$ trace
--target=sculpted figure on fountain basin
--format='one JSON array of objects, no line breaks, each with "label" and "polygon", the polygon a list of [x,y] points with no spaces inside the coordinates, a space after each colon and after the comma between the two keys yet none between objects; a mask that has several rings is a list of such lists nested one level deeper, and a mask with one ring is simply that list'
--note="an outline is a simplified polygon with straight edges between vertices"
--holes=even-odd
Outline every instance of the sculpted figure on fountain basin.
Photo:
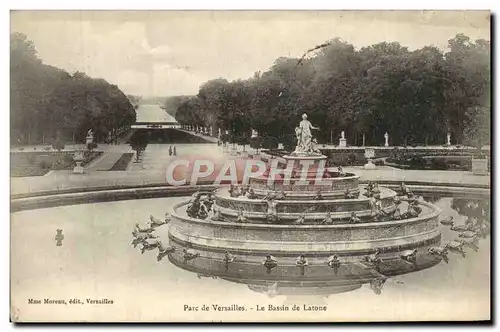
[{"label": "sculpted figure on fountain basin", "polygon": [[304,113],[302,116],[302,120],[299,124],[299,126],[295,128],[295,132],[297,140],[297,145],[294,152],[290,155],[295,156],[300,156],[321,155],[321,154],[315,145],[315,142],[313,142],[313,138],[311,130],[319,130],[319,128],[313,126],[307,118],[307,114]]}]

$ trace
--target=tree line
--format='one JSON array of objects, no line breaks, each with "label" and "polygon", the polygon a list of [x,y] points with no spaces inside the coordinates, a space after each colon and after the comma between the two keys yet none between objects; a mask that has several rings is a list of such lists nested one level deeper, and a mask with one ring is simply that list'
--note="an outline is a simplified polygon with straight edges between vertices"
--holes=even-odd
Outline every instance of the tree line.
[{"label": "tree line", "polygon": [[12,33],[10,44],[10,83],[11,87],[10,98],[11,144],[29,144],[50,143],[54,141],[67,141],[84,142],[88,129],[92,129],[96,139],[100,142],[108,139],[109,135],[113,136],[136,121],[135,109],[131,102],[117,86],[109,83],[103,79],[94,79],[81,72],[71,74],[61,69],[44,64],[37,55],[34,43],[28,39],[26,35],[19,33]]},{"label": "tree line", "polygon": [[256,129],[260,135],[274,138],[290,146],[294,144],[294,129],[303,113],[307,113],[310,121],[321,129],[316,135],[320,143],[332,142],[336,144],[343,130],[349,145],[384,145],[384,133],[389,132],[391,145],[445,144],[448,131],[452,137],[452,144],[487,145],[490,139],[490,42],[482,39],[473,41],[463,34],[458,34],[449,41],[446,53],[432,45],[411,51],[396,42],[384,42],[357,49],[352,45],[337,38],[327,42],[310,56],[299,59],[284,57],[278,58],[270,69],[263,73],[257,72],[250,79],[231,81],[221,78],[210,80],[201,86],[197,95],[183,98],[176,111],[176,118],[182,124],[218,127],[236,134],[244,134],[248,137],[252,128]]}]

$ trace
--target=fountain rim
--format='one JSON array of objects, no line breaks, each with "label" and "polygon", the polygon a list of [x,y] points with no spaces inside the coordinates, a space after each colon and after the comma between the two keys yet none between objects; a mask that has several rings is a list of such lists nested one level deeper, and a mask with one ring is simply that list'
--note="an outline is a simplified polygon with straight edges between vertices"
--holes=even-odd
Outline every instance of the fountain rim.
[{"label": "fountain rim", "polygon": [[[198,186],[189,185],[178,187],[168,186],[158,183],[153,183],[145,185],[140,185],[126,186],[128,185],[105,186],[92,188],[80,187],[58,190],[37,191],[29,193],[11,194],[10,205],[10,214],[22,211],[73,205],[81,205],[108,202],[157,198],[182,197],[188,198],[194,193],[202,189],[210,191],[221,187],[210,182],[196,185]],[[421,181],[414,183],[407,181],[409,187],[416,193],[427,190],[431,188],[436,190],[429,191],[428,194],[449,197],[466,198],[473,196],[471,199],[482,199],[491,200],[491,188],[488,186],[478,185],[467,183],[436,183],[425,181]],[[386,189],[389,186],[397,186],[402,182],[399,180],[381,180],[379,184],[383,185]]]},{"label": "fountain rim", "polygon": [[317,154],[319,155],[295,155],[297,156],[291,155],[283,155],[282,158],[288,160],[326,160],[328,157],[322,154]]},{"label": "fountain rim", "polygon": [[[359,179],[360,177],[361,176],[354,174],[356,173],[351,173],[347,172],[345,176],[341,177],[323,178],[318,179],[320,183],[317,184],[321,184],[321,182],[341,182],[351,180]],[[252,176],[248,178],[251,179],[251,182],[267,182],[269,178],[265,177]],[[277,183],[282,184],[284,181],[284,179],[275,179],[274,178],[273,183]],[[289,181],[290,183],[292,180],[297,181],[303,181],[303,179],[299,178],[290,178]],[[316,178],[314,178],[313,181],[316,181]],[[324,168],[327,169],[330,171],[328,168]],[[376,181],[371,181],[374,182]]]},{"label": "fountain rim", "polygon": [[221,227],[251,228],[264,229],[347,229],[387,227],[392,227],[398,225],[410,224],[416,222],[437,217],[442,213],[442,209],[435,205],[427,202],[418,202],[422,205],[426,206],[432,210],[429,214],[408,219],[379,222],[375,222],[352,224],[323,225],[321,224],[315,225],[269,224],[241,223],[228,221],[220,222],[222,221],[205,220],[192,218],[188,216],[182,216],[176,211],[183,206],[189,204],[189,200],[175,205],[172,209],[171,217],[177,219],[182,222],[186,222],[210,225]]},{"label": "fountain rim", "polygon": [[[363,203],[370,200],[367,198],[361,198],[349,199],[344,198],[340,199],[333,199],[311,200],[274,200],[274,202],[278,203],[282,202],[288,204],[292,203],[299,204],[318,204],[322,205],[326,203],[343,203],[348,202]],[[221,189],[227,189],[225,188],[217,188],[214,193],[218,199],[241,203],[265,203],[268,201],[264,199],[251,199],[244,197],[240,199],[240,197],[231,197],[217,196],[217,192]],[[381,187],[381,192],[383,188],[383,191],[387,190],[387,196],[381,196],[381,199],[387,199],[392,197],[397,196],[397,192],[389,188]],[[294,191],[287,191],[292,193]],[[309,191],[312,193],[315,191]],[[286,193],[288,192],[284,191]]]}]

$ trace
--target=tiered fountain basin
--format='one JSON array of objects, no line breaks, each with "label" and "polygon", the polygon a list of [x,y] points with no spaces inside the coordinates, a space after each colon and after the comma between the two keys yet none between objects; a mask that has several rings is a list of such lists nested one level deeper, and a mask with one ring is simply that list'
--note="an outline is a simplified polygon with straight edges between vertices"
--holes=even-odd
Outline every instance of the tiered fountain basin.
[{"label": "tiered fountain basin", "polygon": [[217,277],[232,282],[246,284],[251,290],[268,294],[274,283],[275,295],[329,295],[356,290],[363,285],[384,278],[397,276],[430,268],[438,264],[443,259],[439,256],[429,254],[428,249],[432,244],[422,243],[417,248],[416,262],[409,262],[400,258],[401,251],[387,252],[381,254],[382,263],[375,267],[369,263],[360,261],[355,257],[347,255],[341,256],[341,263],[335,269],[328,266],[322,256],[305,255],[309,265],[305,267],[300,267],[295,264],[296,257],[277,257],[277,267],[269,271],[263,266],[261,260],[256,260],[245,254],[237,255],[234,262],[225,263],[221,257],[203,256],[191,261],[184,261],[182,253],[182,249],[191,247],[180,245],[179,250],[169,256],[171,262],[182,269],[196,273],[201,277]]},{"label": "tiered fountain basin", "polygon": [[[307,211],[305,223],[318,223],[318,220],[323,220],[329,211],[333,221],[343,223],[345,218],[349,218],[352,212],[356,212],[357,216],[363,218],[371,215],[371,208],[369,198],[358,194],[358,197],[354,199],[331,199],[327,192],[321,192],[323,199],[319,200],[315,200],[316,192],[301,192],[300,194],[290,195],[285,191],[286,196],[284,200],[275,200],[276,211],[280,219],[284,222],[296,220],[304,211]],[[253,223],[267,223],[266,218],[268,207],[268,201],[261,199],[250,199],[243,197],[231,197],[227,188],[221,188],[215,193],[216,204],[222,216],[229,221],[236,221],[239,209],[243,211],[246,218]],[[397,194],[392,190],[385,188],[380,188],[380,198],[382,208],[388,213],[393,212],[396,207],[394,200]],[[300,195],[304,198],[299,200]]]},{"label": "tiered fountain basin", "polygon": [[281,178],[273,180],[271,184],[268,183],[268,178],[263,176],[249,178],[249,185],[253,188],[256,195],[262,197],[266,196],[269,191],[284,191],[290,199],[311,199],[319,191],[321,191],[322,196],[326,198],[335,198],[344,197],[346,190],[353,194],[359,194],[359,176],[352,173],[347,173],[342,177],[337,174],[339,173],[330,172],[332,178],[321,179],[321,181],[316,181],[313,177],[309,179],[308,183],[304,183],[304,181],[300,179],[291,179],[288,183]]},{"label": "tiered fountain basin", "polygon": [[187,217],[185,210],[187,203],[182,203],[174,207],[169,234],[171,244],[177,247],[187,247],[197,252],[203,257],[210,257],[222,260],[226,251],[238,255],[244,255],[246,261],[261,262],[264,256],[271,253],[276,257],[292,260],[302,254],[309,254],[323,260],[334,253],[338,255],[349,255],[354,259],[362,259],[364,255],[372,253],[377,249],[388,253],[415,248],[425,243],[434,244],[440,241],[440,236],[438,217],[441,210],[429,203],[421,202],[422,212],[417,218],[379,222],[364,222],[356,224],[343,223],[330,225],[312,224],[307,225],[283,224],[241,223],[230,221],[215,221],[208,219],[204,220]]},{"label": "tiered fountain basin", "polygon": [[[289,180],[284,173],[280,172],[272,173],[268,170],[261,176],[249,178],[249,185],[253,188],[256,195],[263,197],[267,195],[270,191],[284,191],[289,199],[311,199],[319,190],[324,198],[339,198],[344,196],[347,190],[352,194],[359,194],[359,176],[352,173],[347,173],[341,176],[339,173],[333,171],[323,166],[327,156],[317,155],[319,156],[284,156],[286,163],[277,163],[276,166],[281,172],[288,167],[293,170],[292,174],[288,174]],[[272,178],[271,184],[267,179]],[[303,173],[303,166],[305,169]]]},{"label": "tiered fountain basin", "polygon": [[[419,203],[421,210],[417,217],[395,221],[390,215],[398,207],[395,201],[396,191],[380,187],[378,200],[385,217],[377,219],[372,217],[373,210],[369,198],[359,194],[359,189],[364,187],[356,186],[358,194],[352,199],[343,198],[346,189],[342,190],[342,197],[336,196],[339,190],[321,191],[319,200],[316,187],[308,191],[292,188],[281,201],[274,197],[252,199],[244,197],[231,197],[227,187],[216,190],[214,207],[220,212],[220,216],[212,219],[212,213],[205,219],[192,218],[187,215],[188,201],[177,205],[173,209],[169,232],[170,244],[181,249],[185,248],[198,253],[200,258],[222,262],[227,252],[238,257],[238,262],[256,264],[261,264],[264,257],[270,253],[283,265],[293,266],[297,257],[304,254],[312,264],[323,264],[329,256],[335,255],[347,262],[360,262],[377,250],[387,259],[400,259],[399,255],[402,250],[412,250],[425,246],[439,244],[441,237],[438,218],[441,211],[434,205],[423,201]],[[313,161],[313,172],[307,172],[306,180],[314,180],[316,176],[316,169],[325,156],[291,157],[293,165],[292,180],[297,179],[302,158],[307,158]],[[357,185],[358,176],[339,176],[334,179],[340,188],[347,183]],[[349,218],[354,211],[361,220],[350,224]],[[329,214],[332,219],[331,223],[323,224],[322,220]],[[279,194],[279,190],[275,191],[265,187],[261,194],[266,194],[272,191]],[[182,251],[178,250],[170,259],[175,261]],[[255,191],[256,182],[251,179],[250,186]],[[402,202],[400,206],[401,213],[408,203]],[[301,222],[296,221],[300,217]]]}]

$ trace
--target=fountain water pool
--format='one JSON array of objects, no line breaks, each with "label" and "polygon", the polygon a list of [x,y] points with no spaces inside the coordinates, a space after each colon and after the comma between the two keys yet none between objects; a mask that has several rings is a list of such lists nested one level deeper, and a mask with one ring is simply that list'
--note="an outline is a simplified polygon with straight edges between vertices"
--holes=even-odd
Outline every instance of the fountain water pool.
[{"label": "fountain water pool", "polygon": [[[248,320],[267,320],[250,311],[258,304],[280,304],[309,299],[316,304],[316,295],[270,295],[257,292],[262,288],[244,282],[246,269],[242,271],[240,280],[234,282],[178,268],[165,259],[158,263],[155,252],[142,252],[130,244],[132,238],[130,233],[135,222],[144,222],[150,214],[161,216],[173,206],[184,202],[187,198],[177,197],[77,205],[17,212],[12,214],[11,237],[17,240],[11,243],[11,260],[24,263],[11,265],[12,305],[34,320],[65,320],[84,319],[101,321],[140,320],[184,320],[189,321],[218,319],[228,321],[241,319]],[[433,267],[393,277],[386,281],[380,295],[376,295],[369,283],[354,287],[353,291],[335,294],[326,298],[321,294],[321,301],[330,307],[327,312],[301,313],[300,319],[351,320],[392,320],[403,314],[409,319],[441,319],[448,313],[455,319],[482,319],[490,317],[490,240],[480,239],[478,252],[466,248],[467,256],[463,259],[460,254],[449,253],[449,264],[442,262]],[[442,210],[442,220],[452,215],[457,222],[462,222],[473,213],[468,203],[480,202],[486,205],[489,213],[489,202],[465,198],[440,198],[434,204]],[[28,298],[111,298],[115,303],[103,310],[103,305],[53,307],[28,305]],[[182,311],[185,304],[200,305],[205,304],[241,304],[250,310],[233,314],[212,312],[196,313]],[[458,234],[441,225],[442,243],[455,239]],[[58,247],[53,240],[57,229],[64,229],[63,246]],[[155,231],[163,241],[167,242],[169,226],[165,225]],[[331,278],[336,278],[332,269],[325,269]],[[280,312],[268,318],[280,320]]]}]

